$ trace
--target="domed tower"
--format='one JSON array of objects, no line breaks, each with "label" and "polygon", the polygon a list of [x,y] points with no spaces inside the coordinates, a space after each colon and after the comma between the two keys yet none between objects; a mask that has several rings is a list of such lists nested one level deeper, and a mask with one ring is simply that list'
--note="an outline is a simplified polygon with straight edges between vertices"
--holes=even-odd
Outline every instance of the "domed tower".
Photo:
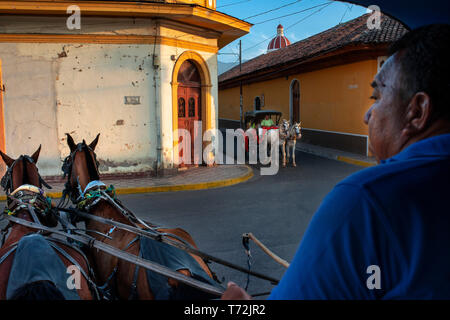
[{"label": "domed tower", "polygon": [[290,45],[290,41],[284,36],[284,29],[283,27],[280,23],[277,28],[277,36],[271,40],[268,46],[267,51],[270,52],[282,48],[286,47]]}]

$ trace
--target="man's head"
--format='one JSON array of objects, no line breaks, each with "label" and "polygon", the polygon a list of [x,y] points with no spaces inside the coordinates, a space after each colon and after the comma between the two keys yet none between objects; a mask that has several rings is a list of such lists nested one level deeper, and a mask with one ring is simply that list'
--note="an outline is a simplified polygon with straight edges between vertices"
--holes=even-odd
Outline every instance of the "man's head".
[{"label": "man's head", "polygon": [[409,32],[391,46],[389,58],[384,64],[372,83],[374,90],[371,98],[375,100],[373,104],[366,114],[364,120],[369,127],[370,150],[379,161],[393,156],[409,145],[422,139],[438,134],[450,132],[450,25],[430,25]]},{"label": "man's head", "polygon": [[268,120],[269,119],[269,115],[265,115],[265,120]]}]

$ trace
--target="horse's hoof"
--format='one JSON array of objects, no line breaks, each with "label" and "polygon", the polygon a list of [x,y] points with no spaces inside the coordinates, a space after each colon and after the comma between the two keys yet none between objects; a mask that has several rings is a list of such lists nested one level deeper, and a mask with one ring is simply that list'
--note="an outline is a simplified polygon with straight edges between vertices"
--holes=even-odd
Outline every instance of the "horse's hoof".
[{"label": "horse's hoof", "polygon": [[296,165],[297,164],[293,163],[293,167],[296,167]]}]

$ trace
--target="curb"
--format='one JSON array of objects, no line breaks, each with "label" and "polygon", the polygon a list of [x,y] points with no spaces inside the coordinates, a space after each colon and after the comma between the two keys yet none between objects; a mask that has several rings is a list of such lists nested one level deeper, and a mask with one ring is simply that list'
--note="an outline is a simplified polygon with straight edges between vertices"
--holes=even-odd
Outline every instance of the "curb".
[{"label": "curb", "polygon": [[[142,187],[120,188],[115,189],[117,194],[135,194],[146,193],[167,192],[210,189],[222,187],[229,186],[241,183],[246,181],[253,177],[253,172],[252,168],[247,165],[247,172],[243,175],[239,177],[208,182],[204,182],[188,184],[170,185],[158,186]],[[45,194],[49,197],[54,199],[62,197],[62,192],[48,192]],[[6,201],[6,195],[0,195],[0,201]]]},{"label": "curb", "polygon": [[344,162],[349,164],[356,165],[364,167],[369,167],[374,166],[377,164],[374,162],[372,162],[361,160],[354,158],[346,156],[336,155],[336,154],[326,150],[325,151],[321,151],[313,150],[303,147],[297,147],[296,150],[302,152],[329,159]]},{"label": "curb", "polygon": [[349,157],[341,156],[337,156],[336,160],[343,162],[344,162],[355,165],[366,167],[371,167],[376,165],[377,164],[361,160],[354,159]]}]

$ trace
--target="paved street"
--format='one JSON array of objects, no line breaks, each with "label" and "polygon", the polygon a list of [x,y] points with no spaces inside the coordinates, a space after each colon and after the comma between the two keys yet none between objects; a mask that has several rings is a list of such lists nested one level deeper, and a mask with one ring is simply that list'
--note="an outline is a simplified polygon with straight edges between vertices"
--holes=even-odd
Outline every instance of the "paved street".
[{"label": "paved street", "polygon": [[[187,230],[193,237],[200,249],[214,255],[246,267],[248,262],[242,246],[241,235],[250,231],[267,246],[283,258],[289,261],[293,258],[298,245],[311,218],[323,198],[336,183],[352,173],[362,169],[362,167],[298,152],[297,157],[297,167],[281,168],[276,176],[260,176],[258,168],[254,168],[254,177],[248,181],[234,186],[207,190],[127,195],[121,195],[120,199],[139,216],[158,224],[173,227],[181,227]],[[251,243],[253,258],[252,270],[267,274],[280,279],[285,269],[276,263],[263,253],[255,244]],[[246,275],[212,263],[212,268],[220,277],[224,277],[225,281],[232,280],[244,287],[246,280]],[[253,294],[272,290],[272,285],[266,281],[251,277],[248,291]]]}]

